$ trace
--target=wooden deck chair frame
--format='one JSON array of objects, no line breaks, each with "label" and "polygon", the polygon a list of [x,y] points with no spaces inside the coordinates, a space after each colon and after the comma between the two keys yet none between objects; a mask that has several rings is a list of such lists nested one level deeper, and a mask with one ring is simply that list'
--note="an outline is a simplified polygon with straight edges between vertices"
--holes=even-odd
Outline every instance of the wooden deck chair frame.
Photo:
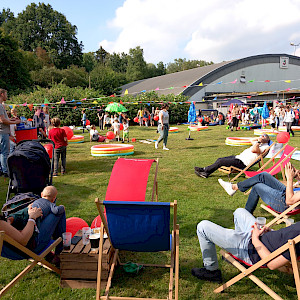
[{"label": "wooden deck chair frame", "polygon": [[[154,163],[155,163],[155,167],[153,183],[151,199],[151,201],[154,201],[154,195],[155,197],[155,201],[158,202],[158,185],[157,180],[158,170],[159,158],[155,158],[157,159],[153,159]],[[123,157],[118,157],[118,159],[121,158]],[[116,199],[114,200],[118,200],[120,199]],[[143,200],[141,199],[141,201],[145,201]]]},{"label": "wooden deck chair frame", "polygon": [[[173,203],[170,203],[170,207],[173,207],[173,222],[172,239],[171,262],[170,264],[159,265],[153,264],[143,264],[143,266],[150,267],[156,267],[169,268],[170,270],[169,293],[167,298],[146,298],[124,297],[109,296],[109,292],[111,285],[112,280],[114,273],[117,264],[124,265],[120,260],[119,255],[119,249],[114,249],[115,251],[107,282],[104,296],[100,296],[101,277],[102,265],[102,253],[104,230],[108,234],[108,238],[110,242],[112,248],[113,248],[108,229],[108,225],[102,208],[103,202],[96,198],[95,202],[100,215],[103,221],[101,224],[100,231],[99,254],[98,266],[96,300],[102,299],[100,300],[121,300],[119,299],[128,300],[170,300],[178,300],[179,270],[179,226],[177,223],[177,203],[176,199]],[[175,292],[173,294],[173,284],[175,288]],[[175,270],[175,276],[173,275]]]},{"label": "wooden deck chair frame", "polygon": [[220,293],[229,287],[243,278],[247,277],[255,283],[274,299],[279,300],[284,300],[264,283],[252,273],[270,261],[283,253],[284,251],[289,250],[291,259],[291,263],[295,281],[298,298],[300,298],[300,283],[299,272],[295,247],[296,244],[300,242],[300,234],[295,238],[290,240],[285,244],[260,261],[248,268],[246,268],[243,266],[228,253],[222,249],[220,252],[226,260],[227,260],[240,270],[239,274],[213,291],[216,293]]},{"label": "wooden deck chair frame", "polygon": [[10,237],[2,230],[0,233],[0,254],[2,251],[3,242],[6,242],[21,251],[26,255],[29,256],[29,260],[32,262],[22,271],[9,283],[0,291],[0,298],[20,280],[30,271],[38,264],[42,266],[59,274],[62,272],[59,269],[47,261],[46,261],[44,257],[63,240],[61,237],[57,239],[40,254],[36,254],[16,241]]},{"label": "wooden deck chair frame", "polygon": [[[235,177],[230,180],[232,182],[234,181],[243,174],[244,174],[244,172],[251,168],[251,167],[257,163],[261,163],[264,164],[263,160],[268,153],[271,148],[276,144],[274,143],[272,143],[272,144],[268,146],[269,147],[262,152],[258,157],[256,157],[254,161],[253,161],[244,168],[243,170],[234,166],[230,166],[230,167],[223,166],[218,169],[219,171],[225,173],[230,177],[231,174],[234,173],[238,173]],[[276,156],[279,152],[272,157],[276,157]]]}]

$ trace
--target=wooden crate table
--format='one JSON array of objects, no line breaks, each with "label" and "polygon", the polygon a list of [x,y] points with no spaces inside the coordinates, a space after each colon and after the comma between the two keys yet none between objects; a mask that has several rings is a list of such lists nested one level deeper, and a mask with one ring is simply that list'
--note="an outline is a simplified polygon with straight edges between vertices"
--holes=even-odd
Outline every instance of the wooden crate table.
[{"label": "wooden crate table", "polygon": [[[70,250],[63,250],[60,256],[61,264],[61,279],[60,283],[62,287],[79,288],[96,288],[99,248],[91,250],[91,244],[83,245],[82,239],[75,245],[71,245]],[[113,252],[108,239],[105,239],[103,246],[102,272],[101,279],[101,288],[105,288],[108,276],[108,271],[112,261]],[[81,236],[81,230],[76,233],[75,237],[76,236]]]}]

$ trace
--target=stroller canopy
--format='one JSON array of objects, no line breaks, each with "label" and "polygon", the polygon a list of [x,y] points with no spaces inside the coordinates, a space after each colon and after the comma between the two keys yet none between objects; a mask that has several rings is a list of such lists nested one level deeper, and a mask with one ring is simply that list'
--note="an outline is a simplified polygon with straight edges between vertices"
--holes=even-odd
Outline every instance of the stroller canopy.
[{"label": "stroller canopy", "polygon": [[14,152],[9,155],[7,160],[8,166],[9,176],[11,180],[10,184],[13,191],[17,193],[32,192],[38,194],[40,194],[44,187],[48,185],[50,181],[51,162],[48,154],[43,146],[37,141],[21,141],[17,146]]}]

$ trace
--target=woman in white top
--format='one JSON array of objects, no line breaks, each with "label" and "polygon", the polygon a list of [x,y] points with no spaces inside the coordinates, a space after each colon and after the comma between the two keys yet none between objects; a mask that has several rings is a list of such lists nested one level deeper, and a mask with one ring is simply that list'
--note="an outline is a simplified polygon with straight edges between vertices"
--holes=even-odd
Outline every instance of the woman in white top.
[{"label": "woman in white top", "polygon": [[294,138],[294,133],[291,127],[292,127],[293,122],[295,117],[295,115],[293,111],[289,105],[286,106],[286,111],[284,115],[284,122],[287,128],[287,132],[291,133]]},{"label": "woman in white top", "polygon": [[167,143],[169,127],[169,115],[167,109],[168,111],[169,107],[168,104],[164,103],[163,105],[162,103],[162,108],[160,112],[159,113],[158,127],[158,131],[160,135],[158,139],[155,143],[155,149],[158,149],[158,145],[163,139],[163,150],[170,150],[166,147]]}]

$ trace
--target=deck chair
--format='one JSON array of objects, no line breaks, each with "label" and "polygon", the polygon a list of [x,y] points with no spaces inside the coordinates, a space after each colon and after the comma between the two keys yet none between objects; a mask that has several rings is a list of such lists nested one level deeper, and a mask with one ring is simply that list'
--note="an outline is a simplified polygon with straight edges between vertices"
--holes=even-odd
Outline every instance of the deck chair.
[{"label": "deck chair", "polygon": [[3,231],[0,231],[0,252],[2,256],[7,257],[11,259],[18,260],[27,259],[31,261],[31,263],[0,291],[0,298],[20,280],[38,264],[48,269],[60,274],[60,270],[56,267],[47,261],[43,258],[54,248],[61,242],[62,238],[59,238],[54,241],[51,241],[41,253],[37,254],[22,245],[10,237]]},{"label": "deck chair", "polygon": [[219,171],[224,173],[228,175],[228,178],[230,178],[230,175],[234,173],[238,173],[235,177],[230,180],[231,181],[233,182],[234,181],[243,174],[244,174],[244,172],[248,170],[252,167],[258,163],[260,164],[264,164],[262,160],[266,157],[270,150],[270,149],[276,144],[270,141],[271,142],[268,147],[263,153],[262,153],[253,161],[244,168],[243,170],[234,166],[230,166],[230,167],[223,166],[218,169]]},{"label": "deck chair", "polygon": [[[267,205],[261,204],[261,208],[262,208],[274,216],[275,218],[266,225],[266,226],[270,227],[274,225],[275,223],[278,224],[285,222],[287,227],[288,226],[292,224],[288,220],[290,216],[299,214],[300,212],[300,201],[299,201],[288,207],[285,211],[281,213],[274,210],[271,206]],[[294,191],[300,192],[300,188],[295,188]]]},{"label": "deck chair", "polygon": [[155,200],[158,201],[157,181],[158,163],[158,159],[136,159],[118,158],[116,161],[112,170],[105,198],[105,200],[110,201],[145,201],[147,184],[150,169],[153,163],[157,164],[156,165],[153,185],[152,192],[151,201],[153,201],[155,196]]},{"label": "deck chair", "polygon": [[[297,149],[287,144],[271,158],[257,171],[247,171],[243,172],[247,178],[252,177],[260,173],[265,172],[266,172],[272,175],[275,175],[281,172],[283,180],[286,180],[284,170],[285,165],[290,161],[291,157],[293,154]],[[279,160],[275,163],[275,158],[278,154],[282,153],[282,154]],[[273,166],[266,168],[271,162],[273,162]]]},{"label": "deck chair", "polygon": [[[121,299],[149,299],[156,300],[153,298],[143,298],[119,297],[109,296],[110,287],[116,264],[124,265],[119,258],[119,251],[123,250],[139,252],[148,252],[171,251],[171,263],[161,265],[151,264],[143,264],[143,266],[156,267],[166,267],[170,269],[170,276],[168,297],[162,298],[166,300],[178,300],[179,259],[179,226],[177,223],[177,200],[172,203],[144,202],[112,201],[100,201],[96,198],[96,204],[102,219],[101,228],[99,250],[97,285],[96,299],[110,299],[114,300]],[[102,263],[102,251],[104,228],[108,236],[108,238],[115,251],[112,263],[110,269],[104,296],[100,296],[101,271]],[[173,226],[172,235],[170,235],[170,209],[173,208]],[[106,210],[107,223],[104,215],[102,205]],[[173,284],[175,287],[175,293],[173,293]]]},{"label": "deck chair", "polygon": [[261,288],[274,299],[283,299],[277,294],[269,287],[252,273],[266,264],[273,259],[280,255],[287,250],[290,252],[292,271],[293,271],[296,287],[298,298],[300,300],[300,280],[296,254],[295,245],[300,242],[300,234],[295,238],[290,240],[285,244],[269,255],[248,268],[245,268],[242,264],[226,251],[222,250],[220,252],[226,260],[227,260],[240,270],[239,274],[222,285],[213,291],[218,294],[235,283],[244,278],[247,277],[250,279]]}]

